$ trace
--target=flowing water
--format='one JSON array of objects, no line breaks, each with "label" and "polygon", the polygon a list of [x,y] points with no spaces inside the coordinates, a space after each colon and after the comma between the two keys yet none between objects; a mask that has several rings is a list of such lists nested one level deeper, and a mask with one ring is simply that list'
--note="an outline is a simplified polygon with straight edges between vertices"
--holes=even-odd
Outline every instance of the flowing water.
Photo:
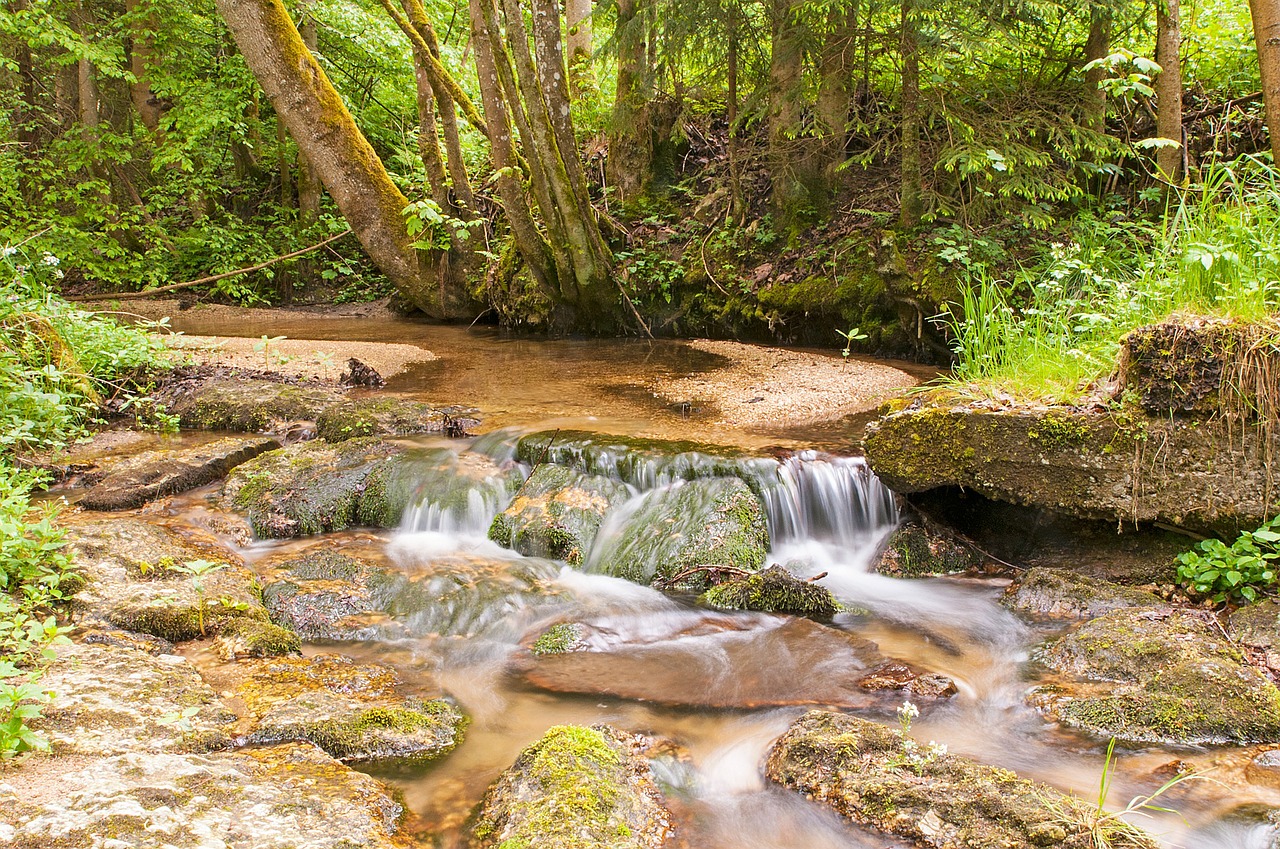
[{"label": "flowing water", "polygon": [[[432,461],[418,482],[418,499],[397,530],[377,537],[391,563],[425,587],[390,611],[409,636],[393,640],[333,643],[307,647],[394,665],[410,686],[446,693],[473,719],[463,744],[440,762],[424,767],[385,768],[374,773],[400,787],[428,846],[461,847],[465,820],[491,782],[552,725],[606,723],[669,742],[653,765],[677,819],[675,845],[713,849],[814,849],[897,846],[897,841],[857,829],[825,809],[764,781],[761,760],[774,739],[799,715],[814,705],[830,705],[891,724],[902,695],[865,693],[851,684],[870,662],[887,656],[954,679],[960,692],[952,699],[922,704],[914,735],[1095,800],[1106,742],[1057,729],[1023,703],[1038,674],[1031,649],[1051,632],[1022,622],[998,604],[1003,581],[947,578],[900,580],[873,574],[868,566],[898,518],[893,497],[860,459],[803,449],[779,459],[746,451],[736,466],[766,504],[772,548],[768,559],[821,582],[848,608],[829,627],[769,614],[708,612],[692,601],[593,572],[593,566],[643,505],[722,467],[725,461],[694,453],[638,461],[604,449],[587,456],[551,458],[615,477],[633,496],[611,513],[581,568],[506,551],[486,538],[488,526],[529,470],[514,460],[515,427],[463,441],[423,440]],[[626,363],[584,343],[564,362],[552,343],[517,354],[532,375],[557,377],[527,379],[499,421],[522,419],[526,430],[584,412],[560,396],[599,402],[605,395],[598,370],[590,373],[591,391],[583,390],[587,361],[604,363],[605,383],[623,374],[696,368],[674,347],[655,357],[633,347]],[[1265,849],[1275,834],[1246,813],[1230,815],[1238,804],[1280,802],[1259,789],[1228,791],[1202,781],[1171,801],[1183,815],[1146,822],[1168,847]],[[1230,761],[1234,751],[1173,751],[1149,748],[1123,754],[1109,802],[1115,806],[1162,783],[1153,771],[1175,759]],[[583,624],[587,650],[547,669],[530,662],[527,647],[547,626],[564,620]],[[698,432],[697,425],[660,408],[623,400],[609,423],[613,430],[635,417],[676,437]],[[251,563],[294,543],[256,543],[241,551]],[[429,381],[413,389],[434,400],[459,388]],[[175,502],[180,516],[207,508],[196,493]],[[485,564],[485,578],[468,583],[455,575],[479,562]],[[750,447],[760,435],[740,434],[736,444]],[[335,546],[354,535],[333,534]],[[590,428],[601,419],[573,422]]]}]

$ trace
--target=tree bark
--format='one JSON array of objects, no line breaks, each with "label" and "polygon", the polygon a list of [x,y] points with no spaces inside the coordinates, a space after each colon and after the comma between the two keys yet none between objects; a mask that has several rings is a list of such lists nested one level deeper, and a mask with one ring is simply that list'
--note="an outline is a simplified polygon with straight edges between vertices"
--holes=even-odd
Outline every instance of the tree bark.
[{"label": "tree bark", "polygon": [[919,225],[923,212],[922,161],[920,131],[921,127],[919,81],[919,52],[913,2],[903,0],[901,16],[902,112],[900,221],[905,228]]},{"label": "tree bark", "polygon": [[217,0],[217,7],[252,72],[369,255],[407,301],[435,318],[460,318],[475,314],[468,295],[439,286],[440,278],[414,247],[401,214],[407,203],[312,54],[308,50],[280,0]]},{"label": "tree bark", "polygon": [[[1107,74],[1106,68],[1099,66],[1086,71],[1085,78],[1084,125],[1098,132],[1105,132],[1106,104],[1106,94],[1100,86]],[[1110,42],[1111,12],[1107,9],[1095,5],[1091,13],[1089,30],[1085,48],[1085,58],[1086,64],[1103,59],[1109,54]]]},{"label": "tree bark", "polygon": [[[305,230],[317,222],[321,206],[323,188],[320,179],[301,144],[299,144],[297,162],[298,177],[297,181],[298,225],[300,229]],[[300,7],[300,32],[303,44],[312,57],[318,45],[318,32],[315,19],[311,10],[314,0],[304,0]],[[314,275],[314,262],[299,263],[298,271],[301,284],[307,286]]]},{"label": "tree bark", "polygon": [[[34,60],[31,48],[25,39],[18,39],[15,52],[16,68],[19,79],[19,98],[10,121],[17,129],[16,139],[23,148],[27,162],[33,162],[39,142],[39,134],[35,124],[37,91]],[[9,5],[14,13],[29,9],[29,0],[11,0]]]},{"label": "tree bark", "polygon": [[1260,68],[1267,123],[1274,162],[1280,168],[1280,2],[1276,0],[1249,0]]},{"label": "tree bark", "polygon": [[593,53],[592,42],[592,18],[593,4],[592,0],[564,0],[566,25],[566,41],[569,71],[575,97],[581,98],[591,88],[592,74],[590,65]]},{"label": "tree bark", "polygon": [[150,72],[153,61],[153,49],[148,29],[156,25],[152,15],[141,16],[139,12],[139,0],[126,0],[126,9],[130,17],[131,36],[129,54],[130,70],[135,80],[130,84],[130,94],[136,113],[148,131],[155,133],[159,128],[160,119],[163,113],[163,105],[152,89],[150,82]]},{"label": "tree bark", "polygon": [[801,208],[809,205],[808,189],[804,175],[805,166],[803,144],[796,144],[802,113],[803,34],[797,15],[799,3],[795,0],[772,0],[770,8],[771,38],[771,55],[769,68],[768,157],[771,172],[773,209],[775,217],[785,225],[794,220]]},{"label": "tree bark", "polygon": [[1182,126],[1182,84],[1180,64],[1181,37],[1179,0],[1156,0],[1157,28],[1157,61],[1162,67],[1155,81],[1157,101],[1157,136],[1176,142],[1177,146],[1166,146],[1158,149],[1156,155],[1157,170],[1163,179],[1176,183],[1181,178],[1184,153]]},{"label": "tree bark", "polygon": [[820,148],[823,171],[829,187],[834,191],[837,181],[837,168],[843,161],[851,106],[858,12],[858,2],[849,2],[845,9],[835,4],[829,11],[826,36],[819,59],[820,86],[814,113],[821,131]]},{"label": "tree bark", "polygon": [[643,195],[652,180],[654,147],[648,111],[650,67],[647,62],[642,3],[649,0],[617,0],[615,38],[617,45],[617,74],[615,98],[612,113],[606,174],[608,184],[614,188],[618,200],[626,204]]},{"label": "tree bark", "polygon": [[727,99],[728,141],[727,145],[731,185],[731,214],[739,225],[745,222],[747,211],[742,188],[739,142],[739,81],[740,23],[737,4],[729,3],[727,10],[729,16],[727,24]]}]

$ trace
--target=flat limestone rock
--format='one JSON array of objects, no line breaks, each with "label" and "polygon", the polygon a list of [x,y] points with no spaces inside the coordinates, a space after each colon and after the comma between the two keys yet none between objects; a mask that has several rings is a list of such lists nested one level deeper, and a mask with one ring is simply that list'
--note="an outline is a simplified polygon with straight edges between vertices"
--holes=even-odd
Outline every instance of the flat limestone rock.
[{"label": "flat limestone rock", "polygon": [[404,809],[377,780],[348,768],[309,744],[295,744],[208,754],[138,752],[91,760],[44,758],[0,769],[0,843],[13,849],[129,849],[234,847],[241,849],[402,849],[406,845],[399,831]]},{"label": "flat limestone rock", "polygon": [[315,420],[324,411],[341,403],[345,397],[345,389],[329,384],[308,384],[267,379],[239,370],[197,367],[188,369],[178,369],[151,398],[164,405],[168,413],[179,416],[182,427],[256,433],[276,428],[283,423]]},{"label": "flat limestone rock", "polygon": [[479,425],[479,420],[455,408],[440,409],[419,401],[393,397],[375,397],[347,400],[323,411],[316,419],[316,434],[330,442],[370,436],[388,436],[395,437],[431,433],[453,436],[465,435],[466,431]]},{"label": "flat limestone rock", "polygon": [[1239,650],[1193,613],[1162,610],[1120,610],[1097,617],[1042,647],[1038,655],[1045,665],[1069,678],[1034,690],[1031,700],[1061,722],[1098,734],[1130,741],[1181,744],[1204,744],[1268,742],[1280,738],[1280,690],[1244,660]]},{"label": "flat limestone rock", "polygon": [[[914,846],[944,849],[983,847],[1088,849],[1094,845],[1087,831],[1072,819],[1086,814],[1080,802],[1054,789],[1018,777],[1015,773],[936,750],[883,726],[851,716],[813,710],[797,720],[769,751],[765,774],[771,780],[826,805],[853,822],[908,840]],[[1125,844],[1133,849],[1155,849],[1155,842],[1148,840]]]},{"label": "flat limestone rock", "polygon": [[524,676],[531,684],[550,691],[605,695],[672,705],[724,708],[747,708],[788,705],[821,705],[850,708],[865,708],[881,700],[857,682],[886,660],[872,641],[804,619],[775,620],[769,628],[740,616],[707,618],[660,637],[612,645],[610,636],[582,625],[578,637],[582,650],[560,653],[529,654],[518,662]]},{"label": "flat limestone rock", "polygon": [[1097,578],[1063,569],[1033,568],[1021,576],[1005,593],[1002,602],[1009,609],[1037,616],[1084,619],[1127,608],[1158,608],[1165,602],[1150,592],[1116,584]]},{"label": "flat limestone rock", "polygon": [[[217,634],[232,620],[268,620],[255,589],[255,576],[234,554],[219,545],[214,538],[180,534],[164,526],[133,518],[122,517],[71,523],[66,530],[73,557],[87,583],[73,598],[73,608],[83,625],[104,625],[178,642]],[[181,570],[201,561],[222,565],[199,579],[199,590],[192,576]]]},{"label": "flat limestone rock", "polygon": [[471,849],[502,847],[596,847],[600,849],[659,849],[672,832],[671,820],[647,762],[636,754],[642,743],[636,738],[607,726],[556,726],[523,752],[488,790],[472,829]]},{"label": "flat limestone rock", "polygon": [[553,464],[542,464],[535,469],[511,504],[495,518],[489,531],[489,537],[500,544],[530,556],[551,557],[578,566],[589,551],[605,515],[615,506],[630,497],[630,490],[619,482],[603,476],[583,474],[567,467]]},{"label": "flat limestone rock", "polygon": [[133,753],[188,752],[230,747],[235,716],[225,708],[194,667],[182,657],[169,654],[155,655],[133,648],[101,644],[73,644],[56,647],[57,656],[40,679],[40,686],[54,693],[53,701],[31,725],[48,737],[55,754],[114,755]]},{"label": "flat limestone rock", "polygon": [[86,492],[79,502],[81,506],[91,510],[112,511],[132,509],[154,499],[183,492],[223,478],[235,467],[263,453],[281,447],[277,439],[266,437],[228,437],[206,444],[184,449],[148,451],[118,464],[98,483]]}]

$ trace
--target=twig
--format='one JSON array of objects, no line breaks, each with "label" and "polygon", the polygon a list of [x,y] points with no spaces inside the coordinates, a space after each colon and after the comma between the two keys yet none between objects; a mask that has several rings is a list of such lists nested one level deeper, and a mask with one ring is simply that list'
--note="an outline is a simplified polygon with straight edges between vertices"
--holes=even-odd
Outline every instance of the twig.
[{"label": "twig", "polygon": [[646,335],[651,340],[655,339],[648,326],[644,321],[634,303],[626,291],[622,283],[621,279],[617,279],[617,285],[626,302],[630,308],[634,316]]},{"label": "twig", "polygon": [[511,501],[514,503],[540,465],[545,461],[547,454],[557,438],[561,430],[557,429],[543,448],[528,475],[513,495]]},{"label": "twig", "polygon": [[122,300],[146,298],[158,294],[218,281],[227,278],[263,269],[279,262],[294,258],[326,246],[352,232],[350,228],[321,242],[288,254],[280,256],[256,265],[198,279],[137,292],[114,294],[92,294],[72,296],[67,300],[76,301],[101,300]]}]

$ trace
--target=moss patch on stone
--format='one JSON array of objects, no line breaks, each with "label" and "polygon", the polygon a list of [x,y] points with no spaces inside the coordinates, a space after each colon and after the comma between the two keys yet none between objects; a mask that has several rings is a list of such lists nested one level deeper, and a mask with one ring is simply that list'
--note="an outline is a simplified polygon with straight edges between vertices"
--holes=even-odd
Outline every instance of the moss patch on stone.
[{"label": "moss patch on stone", "polygon": [[555,726],[521,754],[513,766],[491,787],[471,828],[476,849],[533,849],[539,847],[570,849],[657,849],[670,831],[669,814],[662,805],[647,764],[629,751],[629,737],[606,727]]},{"label": "moss patch on stone", "polygon": [[585,631],[582,625],[575,623],[561,623],[551,627],[544,632],[535,640],[530,649],[533,653],[538,655],[561,654],[578,650],[584,646],[583,639]]},{"label": "moss patch on stone", "polygon": [[624,485],[603,476],[583,474],[567,467],[543,463],[536,468],[510,505],[494,519],[489,531],[489,539],[527,555],[551,557],[579,566],[588,551],[605,516],[612,507],[629,497],[630,492]]},{"label": "moss patch on stone", "polygon": [[975,551],[950,536],[917,524],[905,524],[892,533],[877,565],[877,572],[890,576],[906,578],[959,573],[981,566],[981,559]]},{"label": "moss patch on stone", "polygon": [[330,442],[341,442],[349,439],[373,436],[405,436],[417,434],[445,432],[447,423],[469,427],[479,423],[475,418],[460,417],[422,402],[393,397],[374,397],[346,400],[323,411],[316,420],[317,435]]},{"label": "moss patch on stone", "polygon": [[1163,601],[1152,593],[1064,569],[1034,568],[1029,570],[1009,587],[1002,599],[1002,604],[1010,609],[1037,616],[1073,618],[1089,618],[1116,610],[1131,608],[1157,608]]},{"label": "moss patch on stone", "polygon": [[828,619],[837,613],[838,605],[830,591],[817,584],[799,580],[781,566],[775,565],[763,571],[745,578],[727,581],[708,590],[699,598],[700,602],[708,606],[728,610],[745,610],[791,614],[819,619]]},{"label": "moss patch on stone", "polygon": [[1239,651],[1192,613],[1151,611],[1145,614],[1123,610],[1101,615],[1041,649],[1040,659],[1051,668],[1099,684],[1061,685],[1041,689],[1032,697],[1065,723],[1099,734],[1132,741],[1184,744],[1229,743],[1245,744],[1275,739],[1280,732],[1280,690],[1244,661]]},{"label": "moss patch on stone", "polygon": [[218,653],[226,660],[248,657],[271,657],[301,653],[301,641],[298,634],[272,623],[251,619],[236,619],[230,621],[222,629],[217,640]]}]

